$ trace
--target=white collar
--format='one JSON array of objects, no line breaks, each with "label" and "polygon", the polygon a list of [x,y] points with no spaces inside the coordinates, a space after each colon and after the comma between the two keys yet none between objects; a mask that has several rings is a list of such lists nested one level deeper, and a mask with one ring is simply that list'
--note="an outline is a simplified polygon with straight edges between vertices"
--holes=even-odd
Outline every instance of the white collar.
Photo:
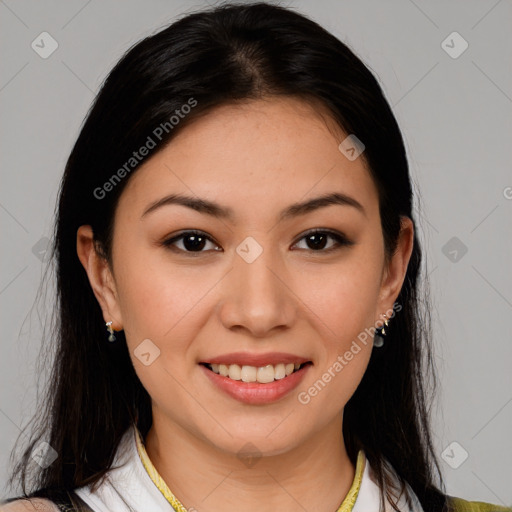
[{"label": "white collar", "polygon": [[109,470],[105,479],[93,494],[88,486],[81,487],[75,491],[95,512],[171,512],[175,510],[155,485],[143,465],[138,454],[135,435],[136,431],[134,425],[126,431],[121,440],[112,465],[115,469]]},{"label": "white collar", "polygon": [[[380,509],[380,497],[379,488],[373,475],[368,459],[367,458],[358,495],[355,503],[352,512],[378,512]],[[407,488],[412,500],[412,507],[407,505],[405,494],[402,494],[398,502],[397,506],[401,511],[414,512],[424,512],[422,507],[417,497],[411,487],[407,484]],[[395,512],[387,500],[385,500],[385,512]]]},{"label": "white collar", "polygon": [[[91,493],[89,485],[79,488],[75,492],[96,512],[176,512],[155,484],[147,472],[138,454],[136,440],[137,430],[132,426],[126,431],[121,440],[113,462],[114,469],[109,470],[104,480],[96,491]],[[367,458],[361,484],[352,512],[379,512],[379,489],[373,478]],[[398,504],[400,510],[410,512],[423,512],[421,505],[409,486],[408,488],[413,500],[413,507],[407,507],[404,494]],[[386,512],[393,510],[386,500]]]}]

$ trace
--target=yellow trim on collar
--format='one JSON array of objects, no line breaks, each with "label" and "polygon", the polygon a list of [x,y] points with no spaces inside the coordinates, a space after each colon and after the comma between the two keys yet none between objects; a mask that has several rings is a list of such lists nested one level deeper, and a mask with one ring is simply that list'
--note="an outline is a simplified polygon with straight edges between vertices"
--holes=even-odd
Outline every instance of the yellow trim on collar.
[{"label": "yellow trim on collar", "polygon": [[148,474],[153,482],[175,510],[177,512],[188,512],[186,508],[181,503],[174,495],[160,475],[150,460],[144,445],[144,441],[138,428],[135,428],[136,432],[137,449],[141,460]]},{"label": "yellow trim on collar", "polygon": [[355,477],[347,495],[338,509],[337,512],[351,512],[356,502],[361,485],[363,474],[365,467],[366,462],[366,458],[363,450],[359,450],[356,463]]},{"label": "yellow trim on collar", "polygon": [[[135,428],[136,432],[136,440],[138,453],[146,471],[153,482],[167,500],[177,512],[188,512],[187,510],[176,497],[162,478],[152,463],[147,453],[142,436],[138,428]],[[366,458],[363,450],[359,450],[357,459],[355,475],[353,482],[344,500],[336,512],[351,512],[357,499],[362,480],[363,473],[365,468]]]}]

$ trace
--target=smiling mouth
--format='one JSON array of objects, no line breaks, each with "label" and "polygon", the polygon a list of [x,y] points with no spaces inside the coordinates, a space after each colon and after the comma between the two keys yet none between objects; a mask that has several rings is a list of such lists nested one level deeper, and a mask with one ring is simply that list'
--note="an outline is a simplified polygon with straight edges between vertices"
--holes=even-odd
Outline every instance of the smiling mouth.
[{"label": "smiling mouth", "polygon": [[301,364],[297,363],[282,363],[274,365],[267,365],[258,367],[254,366],[233,364],[228,365],[211,363],[199,363],[214,373],[232,380],[250,383],[259,382],[257,383],[265,384],[284,379],[290,375],[303,369],[304,367],[313,364],[309,361]]}]

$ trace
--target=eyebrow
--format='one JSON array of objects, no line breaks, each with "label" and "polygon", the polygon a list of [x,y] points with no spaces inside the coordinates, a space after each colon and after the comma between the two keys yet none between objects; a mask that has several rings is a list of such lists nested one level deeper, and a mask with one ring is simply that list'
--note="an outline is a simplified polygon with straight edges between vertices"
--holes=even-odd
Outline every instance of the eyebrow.
[{"label": "eyebrow", "polygon": [[[198,212],[212,216],[216,218],[228,220],[232,222],[235,217],[234,212],[231,208],[223,207],[217,203],[208,200],[195,197],[178,194],[170,194],[150,204],[148,208],[142,213],[141,219],[150,213],[166,205],[181,205],[192,209]],[[336,205],[349,206],[356,209],[366,217],[366,212],[362,204],[355,199],[343,193],[335,192],[302,202],[295,203],[284,209],[279,216],[279,221],[285,220],[305,214],[327,206]]]}]

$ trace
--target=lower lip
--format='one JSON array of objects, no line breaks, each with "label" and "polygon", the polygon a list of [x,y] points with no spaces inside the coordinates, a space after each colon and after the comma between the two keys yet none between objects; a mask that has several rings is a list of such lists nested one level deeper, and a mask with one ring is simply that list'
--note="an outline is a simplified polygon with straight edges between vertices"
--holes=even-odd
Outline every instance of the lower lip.
[{"label": "lower lip", "polygon": [[248,383],[231,379],[220,375],[214,372],[203,365],[199,365],[213,384],[232,397],[244,403],[255,405],[272,403],[282,398],[298,386],[306,374],[311,364],[307,364],[299,370],[282,379],[272,381],[274,382],[264,384],[256,382]]}]

